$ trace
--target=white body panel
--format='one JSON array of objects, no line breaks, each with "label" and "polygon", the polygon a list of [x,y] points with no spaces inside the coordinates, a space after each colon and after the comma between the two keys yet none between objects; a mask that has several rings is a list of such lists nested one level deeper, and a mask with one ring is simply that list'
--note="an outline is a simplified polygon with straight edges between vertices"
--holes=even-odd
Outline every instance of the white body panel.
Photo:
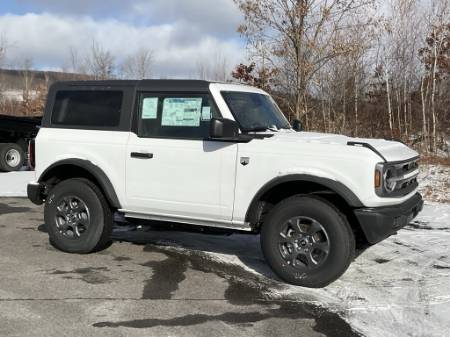
[{"label": "white body panel", "polygon": [[128,141],[129,132],[121,132],[90,130],[43,128],[39,131],[36,141],[36,177],[39,178],[44,171],[53,164],[59,161],[67,159],[80,159],[87,160],[100,168],[107,175],[113,186],[121,204],[125,202],[125,165],[126,145]]},{"label": "white body panel", "polygon": [[[130,216],[182,221],[197,224],[215,224],[219,226],[234,226],[242,229],[248,209],[254,197],[264,185],[275,178],[295,174],[305,174],[334,180],[346,186],[366,207],[373,207],[399,204],[412,196],[416,191],[400,198],[381,198],[376,195],[374,187],[374,172],[376,164],[384,161],[380,156],[368,148],[347,145],[348,141],[365,142],[371,145],[388,161],[401,161],[417,157],[417,153],[401,143],[383,140],[355,139],[345,136],[284,130],[277,132],[270,138],[252,140],[248,143],[213,142],[196,140],[141,138],[130,132],[119,132],[42,128],[36,140],[37,178],[51,165],[61,160],[75,158],[87,160],[98,166],[109,178],[125,213]],[[261,90],[245,86],[222,84],[210,84],[210,90],[224,118],[234,119],[219,91],[244,91],[266,94]],[[138,159],[130,157],[131,152],[153,153],[154,159]],[[248,157],[250,161],[246,167],[240,164],[240,157]]]},{"label": "white body panel", "polygon": [[[126,160],[127,164],[126,180],[127,184],[124,208],[127,212],[160,215],[179,218],[189,218],[227,222],[232,220],[236,163],[237,145],[230,143],[174,139],[139,138],[134,134],[130,135]],[[132,152],[153,153],[153,159],[139,159],[129,157]]]},{"label": "white body panel", "polygon": [[[351,190],[366,207],[374,207],[398,204],[410,198],[416,191],[400,198],[381,198],[376,195],[374,187],[374,175],[375,165],[383,160],[369,149],[362,147],[349,146],[345,143],[317,141],[315,133],[310,139],[308,132],[300,132],[280,131],[270,138],[239,144],[239,157],[250,157],[250,164],[246,166],[238,165],[236,183],[236,192],[234,221],[243,221],[253,198],[265,184],[275,178],[295,174],[304,174],[333,180],[341,183]],[[405,146],[400,146],[407,148],[408,155],[399,160],[408,159],[416,156],[416,153]]]}]

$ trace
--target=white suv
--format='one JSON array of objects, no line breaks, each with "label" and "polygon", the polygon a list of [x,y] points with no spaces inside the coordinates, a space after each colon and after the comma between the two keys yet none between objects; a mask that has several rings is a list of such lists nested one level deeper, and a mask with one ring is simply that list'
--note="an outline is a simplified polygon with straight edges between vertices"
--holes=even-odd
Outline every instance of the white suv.
[{"label": "white suv", "polygon": [[272,98],[264,91],[247,86],[184,80],[143,80],[145,81],[61,82],[51,86],[44,118],[35,143],[36,181],[28,185],[28,197],[36,204],[45,203],[45,219],[51,243],[60,250],[72,253],[89,253],[102,248],[110,239],[115,213],[131,218],[177,222],[203,226],[227,228],[260,234],[263,253],[269,265],[279,277],[290,283],[310,287],[322,287],[337,279],[346,270],[353,258],[356,240],[372,244],[389,236],[410,222],[422,208],[423,200],[417,192],[418,154],[403,144],[395,141],[350,138],[345,136],[304,132],[292,128]]}]

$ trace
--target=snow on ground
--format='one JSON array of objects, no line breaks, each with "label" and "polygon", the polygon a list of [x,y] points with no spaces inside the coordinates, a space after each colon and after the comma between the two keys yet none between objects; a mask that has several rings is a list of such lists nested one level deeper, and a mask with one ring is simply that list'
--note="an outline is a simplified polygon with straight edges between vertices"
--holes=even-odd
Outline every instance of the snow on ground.
[{"label": "snow on ground", "polygon": [[[423,211],[412,223],[395,235],[360,253],[348,270],[340,279],[324,289],[309,289],[287,285],[277,281],[263,260],[258,242],[258,237],[246,235],[233,235],[228,237],[171,232],[148,232],[152,239],[178,251],[195,252],[217,262],[240,267],[255,277],[258,282],[268,285],[265,296],[312,303],[336,312],[349,322],[353,328],[366,336],[377,337],[404,336],[450,336],[450,167],[437,165],[424,165],[419,178],[422,192],[427,201]],[[25,196],[27,182],[35,179],[33,172],[20,172],[18,173],[0,173],[0,196]]]},{"label": "snow on ground", "polygon": [[[343,276],[334,283],[323,289],[312,289],[297,287],[278,281],[264,261],[259,245],[259,236],[239,234],[225,236],[150,229],[142,231],[115,232],[115,240],[155,244],[163,251],[169,251],[186,256],[202,256],[205,265],[223,265],[223,273],[261,291],[264,298],[269,299],[308,303],[338,314],[363,336],[374,337],[441,337],[450,336],[450,204],[427,203],[423,211],[415,221],[395,235],[361,252]],[[226,266],[239,268],[246,273],[231,274]]]},{"label": "snow on ground", "polygon": [[5,197],[27,197],[27,184],[31,181],[35,180],[35,176],[34,172],[28,171],[23,171],[19,172],[0,173],[0,196]]},{"label": "snow on ground", "polygon": [[[127,241],[156,245],[161,251],[168,251],[186,256],[202,257],[204,265],[223,265],[223,272],[233,279],[240,279],[245,284],[261,291],[263,298],[308,303],[338,314],[363,336],[374,337],[441,337],[450,336],[450,204],[427,203],[423,211],[416,220],[395,235],[361,252],[353,262],[346,273],[334,283],[323,289],[311,289],[298,287],[286,284],[278,280],[264,261],[259,245],[259,237],[254,235],[234,234],[230,236],[213,235],[164,230],[152,228],[141,231],[129,231],[115,232],[114,238],[119,241]],[[236,274],[229,271],[237,268],[243,271]]]},{"label": "snow on ground", "polygon": [[[307,291],[320,298],[324,296],[334,298],[336,302],[331,305],[357,330],[368,336],[384,337],[393,336],[450,336],[450,204],[435,204],[427,203],[423,211],[415,221],[396,235],[366,250],[355,260],[341,279],[324,289]],[[289,292],[300,292],[294,288],[289,288]]]},{"label": "snow on ground", "polygon": [[420,191],[426,200],[433,201],[450,203],[450,166],[438,165],[421,165],[420,168],[419,181],[420,185],[419,186]]},{"label": "snow on ground", "polygon": [[[5,100],[7,100],[19,102],[23,102],[24,98],[24,91],[22,90],[7,90],[2,92],[2,95]],[[38,95],[38,91],[32,90],[29,93],[29,95],[33,98],[37,97]]]}]

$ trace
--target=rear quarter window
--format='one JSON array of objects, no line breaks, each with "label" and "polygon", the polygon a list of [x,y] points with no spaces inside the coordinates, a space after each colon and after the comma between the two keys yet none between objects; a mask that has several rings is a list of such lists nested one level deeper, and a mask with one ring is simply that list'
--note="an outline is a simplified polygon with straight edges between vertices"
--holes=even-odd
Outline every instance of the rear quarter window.
[{"label": "rear quarter window", "polygon": [[115,90],[113,91],[58,91],[56,94],[50,122],[55,125],[68,126],[97,127],[104,128],[119,126],[121,114],[123,95],[122,91]]}]

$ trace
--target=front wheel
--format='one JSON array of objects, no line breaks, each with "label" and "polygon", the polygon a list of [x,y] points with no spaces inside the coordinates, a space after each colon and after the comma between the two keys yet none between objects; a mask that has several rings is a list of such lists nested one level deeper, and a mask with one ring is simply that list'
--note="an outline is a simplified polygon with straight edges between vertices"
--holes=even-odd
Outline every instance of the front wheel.
[{"label": "front wheel", "polygon": [[113,216],[110,208],[104,196],[97,186],[90,181],[85,179],[70,179],[58,183],[50,192],[45,205],[44,215],[45,221],[51,244],[63,252],[84,254],[99,250],[105,246],[110,239],[113,223]]},{"label": "front wheel", "polygon": [[327,201],[318,197],[298,195],[287,199],[276,205],[268,215],[261,230],[261,245],[264,256],[271,268],[280,278],[289,283],[296,285],[314,288],[324,287],[339,278],[347,269],[354,256],[355,242],[353,233],[345,217],[340,211]]}]

